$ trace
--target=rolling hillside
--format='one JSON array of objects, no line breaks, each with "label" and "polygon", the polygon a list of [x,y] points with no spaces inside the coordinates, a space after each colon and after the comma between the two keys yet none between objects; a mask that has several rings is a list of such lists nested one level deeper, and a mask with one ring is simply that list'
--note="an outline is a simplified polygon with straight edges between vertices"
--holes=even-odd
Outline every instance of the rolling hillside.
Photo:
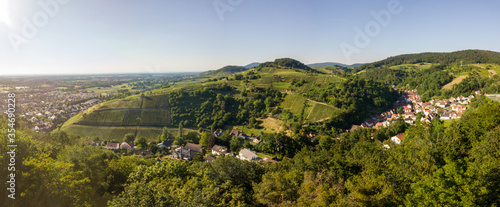
[{"label": "rolling hillside", "polygon": [[[163,127],[169,128],[172,132],[176,130],[179,124],[195,129],[199,127],[213,127],[218,117],[237,127],[249,122],[247,116],[240,117],[238,108],[244,106],[246,102],[250,100],[254,101],[266,99],[269,90],[281,93],[284,99],[279,98],[274,101],[276,105],[271,106],[270,110],[277,107],[295,112],[297,108],[296,104],[288,104],[290,99],[304,100],[304,122],[315,122],[325,120],[337,109],[333,106],[307,99],[303,96],[313,87],[342,81],[342,79],[334,75],[321,72],[311,68],[296,60],[284,58],[262,64],[255,68],[249,70],[238,66],[228,66],[218,70],[204,73],[202,77],[210,80],[200,84],[195,80],[187,80],[177,83],[175,87],[155,91],[151,94],[140,96],[136,95],[125,99],[115,100],[100,104],[74,117],[63,125],[63,130],[72,135],[85,136],[98,136],[102,134],[117,139],[127,133],[132,133],[143,136],[147,135],[149,140],[153,140]],[[271,129],[265,128],[261,130],[275,131],[282,130],[281,124],[270,124],[268,120],[274,120],[278,123],[283,123],[278,117],[266,119],[266,126],[275,128]],[[224,104],[224,113],[218,113],[219,104]],[[218,102],[220,94],[227,96],[224,102]],[[249,112],[255,114],[257,109],[251,106]],[[243,91],[247,94],[245,98],[240,95]],[[222,127],[226,124],[217,123],[216,126]],[[228,79],[213,79],[224,76]],[[192,84],[182,84],[187,81],[192,81]],[[259,116],[268,116],[261,113]],[[210,107],[206,108],[208,103]]]},{"label": "rolling hillside", "polygon": [[370,113],[392,105],[394,94],[391,84],[401,89],[418,89],[424,100],[436,97],[446,97],[470,94],[474,89],[483,89],[489,93],[500,90],[500,64],[496,64],[498,52],[470,50],[451,53],[428,53],[397,56],[381,61],[361,66],[353,70],[341,66],[311,67],[293,59],[283,58],[261,64],[251,69],[238,66],[228,66],[215,71],[206,72],[197,78],[184,80],[169,88],[156,90],[143,96],[138,95],[99,104],[72,118],[63,126],[63,130],[70,134],[81,136],[106,136],[116,138],[131,132],[153,141],[164,126],[174,133],[180,124],[191,130],[207,130],[235,128],[249,130],[252,134],[263,130],[276,132],[290,130],[292,125],[297,126],[330,120],[335,121],[336,127],[345,128],[368,117]]}]

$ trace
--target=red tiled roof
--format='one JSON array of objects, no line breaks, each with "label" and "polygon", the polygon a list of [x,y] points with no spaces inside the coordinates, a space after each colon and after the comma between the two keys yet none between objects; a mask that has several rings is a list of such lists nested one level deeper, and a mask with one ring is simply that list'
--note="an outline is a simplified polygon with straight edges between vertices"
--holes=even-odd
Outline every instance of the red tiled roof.
[{"label": "red tiled roof", "polygon": [[406,134],[402,133],[395,136],[397,137],[397,138],[402,141],[403,139],[404,141],[404,135]]}]

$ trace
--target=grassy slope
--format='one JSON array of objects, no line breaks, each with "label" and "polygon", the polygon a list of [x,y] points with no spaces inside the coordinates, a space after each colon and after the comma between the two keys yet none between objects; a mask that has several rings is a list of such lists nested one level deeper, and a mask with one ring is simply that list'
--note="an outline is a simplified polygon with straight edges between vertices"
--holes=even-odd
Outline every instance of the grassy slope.
[{"label": "grassy slope", "polygon": [[[500,73],[500,66],[496,64],[468,64],[468,66],[471,66],[478,70],[480,75],[483,77],[488,78],[492,76]],[[467,78],[469,73],[468,71],[457,74],[454,74],[455,78],[453,81],[444,86],[443,85],[443,89],[447,89],[448,90],[452,89],[453,85],[460,83],[463,79]],[[450,72],[454,71],[453,70],[452,68]]]},{"label": "grassy slope", "polygon": [[468,75],[462,75],[456,78],[451,82],[443,86],[442,89],[444,89],[451,90],[453,86],[454,85],[459,83],[464,79],[468,77]]},{"label": "grassy slope", "polygon": [[[106,139],[115,139],[129,133],[135,133],[136,129],[139,136],[143,136],[149,140],[154,140],[161,131],[163,126],[168,126],[170,123],[170,112],[168,106],[168,95],[159,95],[163,90],[158,90],[154,95],[146,95],[143,104],[143,110],[139,109],[141,105],[141,97],[137,95],[118,100],[114,100],[96,105],[70,119],[61,128],[69,134],[78,136],[87,137],[96,135]],[[136,127],[138,119],[136,118],[140,118],[140,124],[142,127]],[[176,127],[172,127],[169,131],[176,131]],[[147,127],[153,125],[157,127]]]}]

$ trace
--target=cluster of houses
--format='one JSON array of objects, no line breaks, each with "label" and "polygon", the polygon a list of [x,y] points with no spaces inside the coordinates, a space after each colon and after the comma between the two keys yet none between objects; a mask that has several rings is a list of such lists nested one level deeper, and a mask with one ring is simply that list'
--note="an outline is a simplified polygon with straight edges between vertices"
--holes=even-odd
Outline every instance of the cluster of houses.
[{"label": "cluster of houses", "polygon": [[[142,156],[150,155],[152,154],[151,151],[147,150],[137,150],[135,145],[132,143],[122,142],[121,144],[116,142],[107,142],[105,146],[103,146],[103,148],[117,152],[122,149],[129,149],[133,150],[134,154]],[[99,146],[99,144],[89,140],[84,140],[83,142],[88,145]]]},{"label": "cluster of houses", "polygon": [[[421,96],[416,93],[416,90],[399,91],[401,95],[391,110],[384,112],[377,116],[367,120],[360,125],[353,125],[351,130],[361,127],[368,128],[386,128],[398,119],[403,118],[406,123],[413,124],[417,121],[418,113],[421,113],[419,122],[426,122],[430,123],[434,118],[438,117],[442,120],[455,119],[461,118],[462,114],[467,108],[467,106],[474,97],[473,95],[466,97],[461,96],[457,97],[452,97],[449,99],[434,99],[428,102],[421,102]],[[476,90],[475,95],[478,96],[482,93]],[[397,112],[402,109],[402,114]]]},{"label": "cluster of houses", "polygon": [[[202,151],[204,147],[200,145],[191,143],[187,143],[184,147],[178,146],[175,147],[172,153],[172,159],[181,160],[192,160],[197,153]],[[229,151],[228,147],[219,145],[214,145],[211,150],[211,155],[205,156],[205,160],[209,162],[213,161],[216,157],[221,156],[234,156],[234,154]],[[242,160],[252,161],[255,160],[260,159],[255,152],[248,149],[241,149],[239,153],[235,157]]]},{"label": "cluster of houses", "polygon": [[[234,155],[227,146],[218,145],[214,145],[210,150],[212,155],[205,156],[205,160],[210,162],[219,156],[234,156],[239,159],[244,160],[251,161],[256,160],[260,160],[260,157],[253,151],[249,149],[241,149],[238,154]],[[203,150],[203,146],[191,143],[187,143],[184,147],[178,146],[173,146],[174,149],[172,159],[185,160],[192,160],[196,154]],[[236,130],[232,130],[230,133],[231,136],[235,136],[240,137],[244,140],[248,140],[249,142],[260,143],[260,135],[255,137],[249,136]],[[223,136],[224,132],[220,130],[217,130],[212,134],[216,137]],[[263,161],[273,162],[273,160],[263,158]]]},{"label": "cluster of houses", "polygon": [[[393,108],[391,110],[382,113],[378,116],[367,120],[360,125],[354,125],[350,130],[354,130],[360,127],[367,128],[386,128],[398,119],[402,117],[407,124],[414,124],[417,120],[417,114],[421,113],[420,122],[425,122],[430,123],[433,119],[437,117],[441,120],[458,119],[460,118],[467,108],[467,105],[476,97],[481,95],[481,91],[475,91],[473,95],[466,97],[461,96],[457,97],[452,97],[449,99],[434,99],[427,102],[421,102],[421,96],[416,93],[416,90],[406,90],[404,91],[400,91],[400,96],[396,103],[393,104]],[[404,133],[391,137],[391,139],[394,143],[399,144],[404,140]],[[402,109],[402,114],[397,112]],[[388,144],[383,147],[389,148]]]},{"label": "cluster of houses", "polygon": [[[193,160],[197,153],[201,152],[205,148],[201,145],[191,143],[187,143],[183,146],[175,145],[174,146],[172,140],[167,140],[157,144],[159,148],[165,147],[171,149],[172,149],[172,154],[171,159],[178,160]],[[229,151],[228,147],[219,145],[214,145],[211,149],[211,155],[206,155],[205,160],[209,162],[213,161],[216,157],[221,156],[234,156],[239,159],[244,160],[251,161],[260,159],[256,153],[248,149],[242,149],[236,156],[231,152]],[[105,149],[112,150],[116,152],[123,149],[131,149],[135,154],[143,156],[152,154],[149,150],[137,150],[133,143],[121,142],[123,143],[113,142],[108,142],[102,147]],[[89,145],[98,147],[100,144],[93,141],[88,140],[84,140],[83,143]],[[263,161],[273,162],[273,160],[266,159]]]},{"label": "cluster of houses", "polygon": [[[61,123],[80,112],[95,104],[99,103],[100,99],[97,99],[95,94],[76,92],[67,92],[55,90],[51,91],[41,91],[37,90],[29,93],[19,93],[16,97],[16,105],[19,117],[24,118],[28,121],[29,128],[34,131],[45,132],[51,132],[56,126],[56,122]],[[76,102],[85,99],[91,99],[82,103],[77,103],[68,105],[64,103]],[[1,106],[2,111],[6,111],[6,106]]]}]

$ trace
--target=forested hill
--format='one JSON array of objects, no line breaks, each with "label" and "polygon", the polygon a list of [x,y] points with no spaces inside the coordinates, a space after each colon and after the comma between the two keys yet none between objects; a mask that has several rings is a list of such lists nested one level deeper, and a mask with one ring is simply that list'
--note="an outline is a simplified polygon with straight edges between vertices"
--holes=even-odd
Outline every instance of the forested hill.
[{"label": "forested hill", "polygon": [[257,69],[267,67],[276,67],[280,68],[281,67],[295,69],[300,69],[312,72],[319,72],[315,70],[299,61],[289,58],[280,58],[282,59],[277,59],[273,62],[267,62],[260,64],[257,68]]},{"label": "forested hill", "polygon": [[257,68],[274,67],[281,68],[300,69],[313,72],[319,72],[315,70],[299,61],[289,58],[276,59],[276,60],[272,62],[267,62],[259,64],[260,63],[252,63],[246,66],[233,66],[231,65],[215,70],[208,71],[201,74],[200,76],[205,77],[217,78],[226,77],[231,75],[237,73],[243,72],[253,68]]},{"label": "forested hill", "polygon": [[356,68],[352,72],[359,76],[382,82],[386,84],[393,85],[401,89],[417,89],[419,94],[423,95],[423,101],[428,101],[433,98],[447,98],[459,96],[468,96],[474,90],[481,90],[487,93],[500,93],[500,78],[498,74],[500,71],[500,53],[496,52],[479,50],[466,50],[449,53],[427,53],[403,55],[393,57]]},{"label": "forested hill", "polygon": [[460,64],[483,63],[491,63],[500,64],[500,53],[491,51],[479,50],[466,50],[462,51],[458,51],[449,53],[434,53],[426,52],[428,53],[411,54],[399,55],[394,57],[390,57],[384,60],[371,63],[365,64],[356,68],[358,71],[366,69],[378,67],[383,66],[392,66],[404,64],[432,63],[449,64],[457,63]]},{"label": "forested hill", "polygon": [[216,78],[229,76],[236,73],[242,72],[248,70],[248,68],[240,66],[225,66],[225,67],[215,70],[205,72],[200,75],[203,76]]}]

